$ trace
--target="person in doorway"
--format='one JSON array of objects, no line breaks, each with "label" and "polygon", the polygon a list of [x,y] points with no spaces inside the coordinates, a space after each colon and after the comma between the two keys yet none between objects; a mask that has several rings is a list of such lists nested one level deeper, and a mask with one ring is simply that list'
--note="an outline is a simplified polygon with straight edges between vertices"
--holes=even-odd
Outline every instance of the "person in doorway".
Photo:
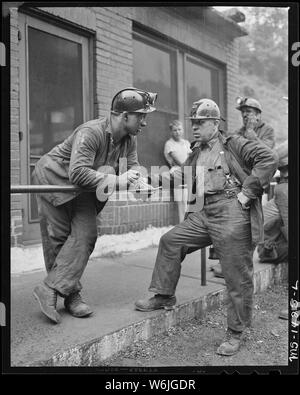
[{"label": "person in doorway", "polygon": [[[47,275],[43,282],[34,289],[34,296],[37,300],[43,313],[54,323],[59,323],[61,318],[56,308],[58,295],[64,298],[64,306],[69,313],[76,317],[86,317],[92,314],[92,308],[82,300],[80,293],[82,287],[80,279],[86,267],[89,258],[94,248],[97,237],[96,217],[104,207],[110,193],[117,189],[126,189],[139,179],[136,137],[146,124],[145,116],[155,110],[154,104],[157,94],[130,87],[121,90],[112,98],[110,118],[103,117],[89,121],[77,127],[69,137],[46,154],[36,163],[33,175],[33,182],[38,185],[75,186],[79,187],[77,191],[40,193],[38,197],[38,207],[44,257]],[[118,165],[123,157],[127,162],[126,169],[121,170]]]},{"label": "person in doorway", "polygon": [[253,253],[255,245],[263,238],[263,219],[260,199],[264,188],[267,186],[277,167],[277,155],[265,145],[234,135],[227,137],[219,130],[220,112],[218,105],[210,99],[201,99],[193,104],[190,117],[195,140],[191,146],[192,151],[183,167],[191,166],[192,176],[187,182],[192,184],[189,188],[189,206],[187,218],[161,237],[149,291],[155,293],[153,297],[136,301],[135,308],[140,311],[149,311],[165,308],[172,308],[176,303],[175,291],[180,277],[182,263],[187,253],[213,244],[221,263],[229,298],[227,313],[227,332],[224,340],[217,350],[218,354],[226,356],[233,355],[239,351],[244,330],[251,325],[253,296]]},{"label": "person in doorway", "polygon": [[[191,151],[189,141],[183,138],[183,127],[182,122],[178,120],[174,120],[169,125],[171,133],[171,137],[166,142],[164,148],[164,155],[170,167],[170,173],[173,174],[179,167],[183,165]],[[181,184],[174,188],[174,199],[177,203],[178,207],[178,212],[179,222],[182,222],[184,220],[184,216],[187,209],[187,189]]]}]

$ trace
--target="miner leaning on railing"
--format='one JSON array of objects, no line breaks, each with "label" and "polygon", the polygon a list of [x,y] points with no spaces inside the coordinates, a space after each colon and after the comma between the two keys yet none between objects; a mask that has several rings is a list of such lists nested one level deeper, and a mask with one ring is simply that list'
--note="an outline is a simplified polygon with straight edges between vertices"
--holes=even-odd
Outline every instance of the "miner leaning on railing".
[{"label": "miner leaning on railing", "polygon": [[[38,198],[38,205],[43,249],[47,275],[43,283],[35,288],[34,295],[38,301],[42,312],[51,320],[57,324],[60,320],[60,316],[56,309],[57,297],[59,295],[65,298],[64,303],[67,311],[75,317],[85,317],[92,314],[92,310],[81,298],[80,293],[81,287],[80,280],[89,258],[94,248],[97,236],[96,216],[103,208],[108,198],[107,193],[103,190],[105,197],[101,198],[101,184],[105,183],[113,191],[115,186],[122,190],[127,188],[129,184],[136,182],[140,174],[134,169],[139,167],[136,146],[136,136],[146,124],[145,115],[155,110],[153,106],[158,95],[133,88],[126,88],[116,94],[112,101],[110,119],[102,118],[90,121],[80,126],[64,141],[42,157],[36,164],[33,174],[33,180],[35,184],[48,185],[70,185],[74,184],[86,190],[95,190],[91,193],[77,190],[67,192],[52,192],[40,194]],[[124,173],[120,174],[118,169],[119,161],[124,156],[127,160],[127,168]],[[114,169],[114,173],[96,171],[103,166]],[[99,192],[97,200],[95,189],[100,186]]]}]

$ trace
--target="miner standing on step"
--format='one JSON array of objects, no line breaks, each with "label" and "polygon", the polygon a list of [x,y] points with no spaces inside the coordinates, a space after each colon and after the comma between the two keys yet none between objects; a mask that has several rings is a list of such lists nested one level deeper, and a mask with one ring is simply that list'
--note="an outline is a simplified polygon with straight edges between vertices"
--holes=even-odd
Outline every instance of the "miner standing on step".
[{"label": "miner standing on step", "polygon": [[261,202],[262,191],[269,183],[277,167],[277,155],[264,144],[235,135],[226,138],[219,129],[220,112],[216,103],[209,99],[200,99],[193,105],[190,117],[195,140],[191,146],[192,151],[181,170],[186,170],[189,165],[192,169],[192,177],[185,182],[191,183],[189,199],[190,209],[186,219],[161,237],[149,291],[156,294],[149,299],[140,300],[135,303],[136,310],[149,311],[164,308],[171,308],[176,302],[175,293],[181,270],[181,264],[187,253],[213,245],[220,259],[228,293],[227,324],[227,334],[216,353],[223,355],[233,355],[239,350],[244,329],[251,326],[253,293],[253,249],[263,235],[263,220]]}]

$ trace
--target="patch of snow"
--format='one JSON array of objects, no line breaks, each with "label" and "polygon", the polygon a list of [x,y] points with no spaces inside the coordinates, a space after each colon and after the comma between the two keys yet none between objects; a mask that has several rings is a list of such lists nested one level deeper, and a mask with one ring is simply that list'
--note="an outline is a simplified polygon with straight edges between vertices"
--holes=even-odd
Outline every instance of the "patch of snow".
[{"label": "patch of snow", "polygon": [[[97,239],[95,248],[90,258],[91,259],[102,257],[111,257],[125,253],[134,252],[144,248],[158,246],[161,236],[172,228],[173,226],[157,228],[151,226],[146,229],[138,232],[130,232],[125,234],[115,235],[103,235]],[[36,246],[20,247],[15,247],[11,248],[11,274],[19,274],[39,270],[45,270],[43,256],[42,245],[34,245]]]}]

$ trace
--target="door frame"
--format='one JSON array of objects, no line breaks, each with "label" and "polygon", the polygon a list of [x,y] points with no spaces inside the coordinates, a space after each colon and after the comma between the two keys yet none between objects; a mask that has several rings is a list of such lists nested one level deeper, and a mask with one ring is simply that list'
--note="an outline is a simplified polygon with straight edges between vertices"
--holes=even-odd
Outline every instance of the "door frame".
[{"label": "door frame", "polygon": [[[81,44],[82,48],[81,54],[82,56],[82,68],[83,122],[93,118],[92,81],[93,74],[91,71],[91,41],[85,34],[80,35],[69,30],[52,24],[49,22],[19,12],[19,27],[21,40],[19,42],[19,48],[20,66],[19,70],[20,84],[20,130],[22,138],[20,142],[20,183],[26,185],[30,184],[30,166],[31,162],[30,153],[29,110],[28,50],[28,27],[32,27],[49,34]],[[23,243],[26,245],[40,242],[41,237],[40,235],[39,220],[30,220],[30,195],[24,193],[21,198],[22,206],[23,228]]]}]

